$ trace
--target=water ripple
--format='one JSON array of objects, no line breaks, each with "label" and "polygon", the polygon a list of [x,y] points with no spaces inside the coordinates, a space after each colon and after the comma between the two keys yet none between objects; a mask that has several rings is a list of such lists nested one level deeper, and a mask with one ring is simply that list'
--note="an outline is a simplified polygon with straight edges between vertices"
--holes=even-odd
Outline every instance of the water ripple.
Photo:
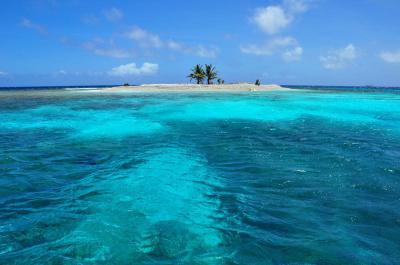
[{"label": "water ripple", "polygon": [[399,94],[322,93],[306,91],[228,95],[160,95],[90,96],[58,93],[36,94],[10,99],[4,94],[0,100],[0,239],[0,264],[270,264],[397,264],[400,259],[399,245],[400,205],[400,115]]}]

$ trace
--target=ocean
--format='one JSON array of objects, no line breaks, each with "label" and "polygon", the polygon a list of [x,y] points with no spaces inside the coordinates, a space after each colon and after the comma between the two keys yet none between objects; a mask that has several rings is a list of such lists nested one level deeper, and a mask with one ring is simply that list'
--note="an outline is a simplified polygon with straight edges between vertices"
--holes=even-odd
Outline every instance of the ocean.
[{"label": "ocean", "polygon": [[62,89],[3,89],[0,96],[0,264],[105,264],[109,265],[152,264],[252,264],[400,264],[400,94],[398,89],[358,88],[337,89],[304,87],[288,91],[227,93],[123,93],[106,94]]}]

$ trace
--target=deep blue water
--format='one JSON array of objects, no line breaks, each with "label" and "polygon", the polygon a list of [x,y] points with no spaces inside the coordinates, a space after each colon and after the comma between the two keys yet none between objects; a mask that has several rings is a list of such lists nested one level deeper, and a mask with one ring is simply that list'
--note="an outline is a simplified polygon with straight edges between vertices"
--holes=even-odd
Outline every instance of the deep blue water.
[{"label": "deep blue water", "polygon": [[35,91],[44,90],[53,90],[51,91],[58,90],[66,90],[93,89],[98,89],[112,87],[118,85],[98,85],[96,86],[36,86],[28,87],[30,86],[22,87],[0,87],[0,91],[28,91],[37,90]]},{"label": "deep blue water", "polygon": [[19,93],[1,92],[0,100],[0,264],[252,264],[400,264],[400,94],[385,91],[372,93],[301,91],[225,94],[178,93],[170,94],[117,94],[97,95],[93,93],[64,91]]},{"label": "deep blue water", "polygon": [[285,85],[285,87],[295,89],[311,90],[318,91],[344,92],[348,92],[369,93],[374,92],[379,93],[393,93],[400,94],[400,87],[386,87],[364,86],[311,86],[289,85]]}]

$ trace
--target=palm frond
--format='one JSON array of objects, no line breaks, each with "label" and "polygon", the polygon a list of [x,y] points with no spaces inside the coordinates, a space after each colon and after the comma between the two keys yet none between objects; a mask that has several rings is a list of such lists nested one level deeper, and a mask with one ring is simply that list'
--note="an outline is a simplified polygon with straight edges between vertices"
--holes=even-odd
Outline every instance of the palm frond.
[{"label": "palm frond", "polygon": [[212,83],[212,80],[216,79],[218,75],[218,74],[215,68],[212,64],[206,64],[205,67],[205,74],[207,78],[207,83],[210,84]]},{"label": "palm frond", "polygon": [[191,68],[191,73],[186,77],[190,78],[190,80],[191,82],[194,78],[197,82],[197,84],[203,83],[203,82],[205,78],[206,77],[205,72],[202,65],[197,64],[192,70]]}]

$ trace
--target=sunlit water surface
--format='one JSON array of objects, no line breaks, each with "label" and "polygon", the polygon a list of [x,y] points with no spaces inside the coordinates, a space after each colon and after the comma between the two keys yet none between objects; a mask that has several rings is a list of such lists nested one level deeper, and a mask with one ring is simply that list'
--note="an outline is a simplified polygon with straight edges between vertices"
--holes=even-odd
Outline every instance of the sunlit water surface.
[{"label": "sunlit water surface", "polygon": [[357,264],[400,264],[400,93],[355,93],[296,91],[232,94],[124,94],[98,95],[88,92],[61,91],[49,93],[31,92],[24,95],[2,92],[0,106],[0,264],[127,264]]}]

